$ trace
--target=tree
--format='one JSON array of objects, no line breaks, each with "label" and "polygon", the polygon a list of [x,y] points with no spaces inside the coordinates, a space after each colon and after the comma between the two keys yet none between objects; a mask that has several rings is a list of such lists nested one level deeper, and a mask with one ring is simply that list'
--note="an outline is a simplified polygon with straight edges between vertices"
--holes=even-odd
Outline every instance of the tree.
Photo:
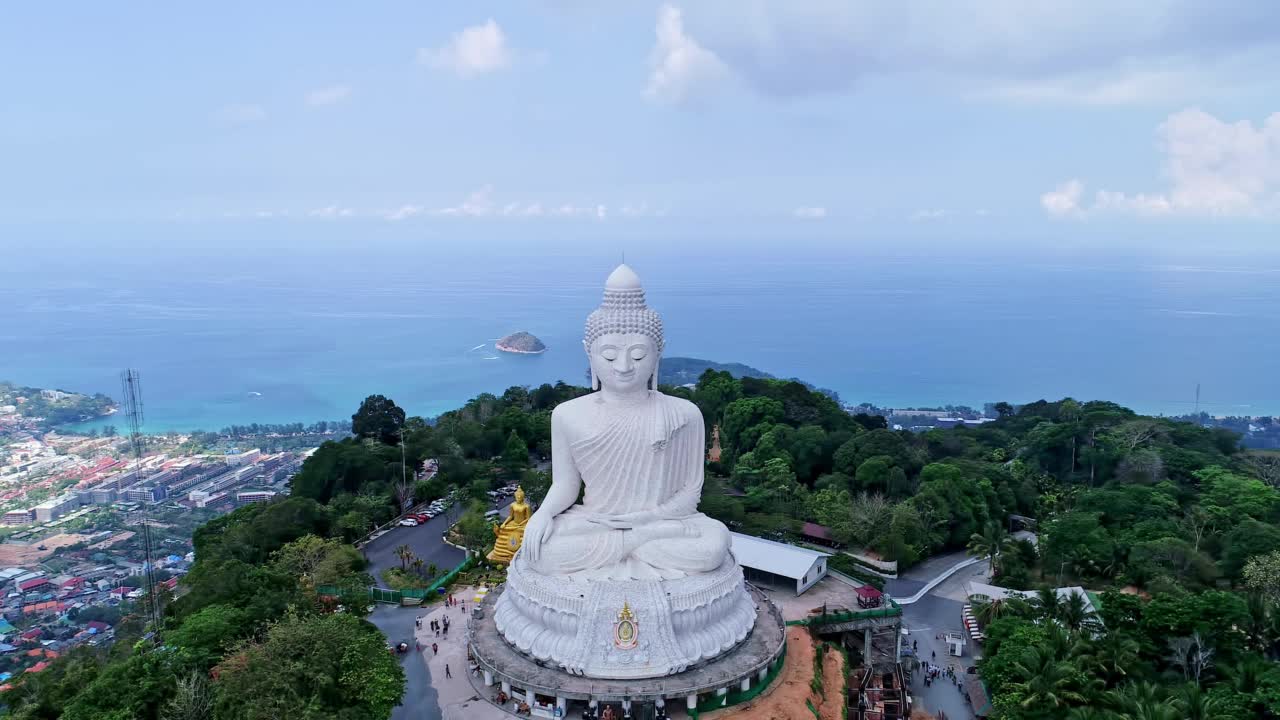
[{"label": "tree", "polygon": [[529,464],[529,453],[527,445],[513,429],[509,434],[501,457],[498,464],[502,471],[504,478],[510,481],[517,481]]},{"label": "tree", "polygon": [[877,494],[860,493],[848,508],[848,524],[851,541],[860,547],[866,546],[886,533],[890,526],[893,518],[893,505],[881,495]]},{"label": "tree", "polygon": [[[289,543],[272,554],[272,562],[274,567],[296,578],[305,579],[313,586],[335,585],[345,577],[362,571],[366,565],[366,560],[355,548],[336,539],[323,539],[314,535],[307,535]],[[408,548],[402,544],[397,550],[398,557],[402,548]]]},{"label": "tree", "polygon": [[1179,668],[1183,674],[1184,680],[1191,681],[1199,686],[1203,672],[1211,667],[1214,649],[1205,644],[1197,631],[1188,637],[1174,638],[1169,641],[1169,659],[1172,665]]},{"label": "tree", "polygon": [[998,573],[1000,566],[1000,554],[1014,549],[1014,540],[1000,523],[988,522],[981,533],[973,533],[970,537],[967,547],[969,552],[979,557],[984,557],[988,559],[990,575],[994,576]]},{"label": "tree", "polygon": [[1266,597],[1275,603],[1280,603],[1280,550],[1251,558],[1245,566],[1244,571],[1245,582],[1248,587]]},{"label": "tree", "polygon": [[985,628],[995,621],[1007,616],[1020,617],[1030,616],[1031,608],[1021,597],[1015,596],[993,598],[985,601],[977,600],[973,602],[973,610],[975,618],[981,626]]},{"label": "tree", "polygon": [[1025,653],[1013,668],[1021,678],[1020,686],[1022,698],[1018,704],[1023,709],[1062,711],[1071,706],[1087,702],[1083,691],[1088,684],[1086,676],[1068,662],[1058,660],[1048,648],[1033,648]]},{"label": "tree", "polygon": [[402,564],[401,570],[407,570],[409,563],[411,563],[415,555],[411,548],[406,543],[395,547],[395,554]]},{"label": "tree", "polygon": [[213,697],[204,674],[192,673],[177,680],[174,695],[163,708],[160,715],[161,720],[213,720]]},{"label": "tree", "polygon": [[253,629],[253,619],[243,609],[223,604],[215,604],[204,608],[185,619],[179,627],[167,635],[167,642],[177,648],[186,661],[202,672],[213,666],[225,652]]},{"label": "tree", "polygon": [[364,720],[385,720],[400,701],[405,687],[404,673],[395,657],[387,652],[384,636],[368,623],[343,612],[311,617],[291,616],[272,626],[262,641],[250,644],[227,658],[216,669],[216,716],[221,720],[273,720],[277,718]]},{"label": "tree", "polygon": [[383,395],[372,395],[365,398],[356,412],[352,416],[352,433],[359,439],[375,439],[387,445],[395,445],[399,443],[401,429],[405,423],[406,413],[393,402]]},{"label": "tree", "polygon": [[484,555],[494,538],[494,534],[489,523],[485,520],[483,512],[483,505],[475,502],[461,517],[455,527],[459,542],[471,553],[477,555]]},{"label": "tree", "polygon": [[1095,671],[1111,687],[1128,678],[1135,669],[1139,668],[1141,644],[1129,633],[1118,629],[1113,629],[1088,642],[1082,657],[1085,666]]}]

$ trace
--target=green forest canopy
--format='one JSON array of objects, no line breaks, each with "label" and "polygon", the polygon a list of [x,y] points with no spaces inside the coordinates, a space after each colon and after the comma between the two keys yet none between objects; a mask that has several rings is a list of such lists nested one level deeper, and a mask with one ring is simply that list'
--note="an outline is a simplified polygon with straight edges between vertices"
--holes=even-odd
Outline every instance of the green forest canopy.
[{"label": "green forest canopy", "polygon": [[[838,540],[908,565],[939,551],[967,548],[991,557],[998,584],[1029,589],[1075,583],[1103,592],[1100,618],[1066,601],[992,603],[979,609],[990,638],[981,668],[1004,718],[1111,717],[1248,717],[1275,711],[1280,689],[1274,658],[1280,633],[1273,604],[1280,595],[1280,496],[1232,433],[1134,413],[1111,402],[1030,402],[985,425],[914,433],[891,430],[880,416],[848,414],[832,397],[794,381],[741,377],[709,369],[693,387],[663,388],[696,404],[710,428],[720,427],[722,457],[709,465],[701,509],[739,531],[793,538],[804,520],[828,525]],[[587,390],[560,383],[483,395],[431,422],[405,415],[388,397],[372,396],[351,419],[355,436],[321,445],[293,480],[291,499],[243,508],[196,531],[197,561],[178,600],[165,606],[164,652],[143,652],[128,641],[142,630],[137,620],[122,625],[123,640],[108,651],[79,649],[6,695],[18,718],[158,717],[172,699],[203,691],[216,699],[214,718],[257,718],[277,697],[307,698],[342,718],[386,718],[404,680],[364,636],[377,630],[352,615],[326,616],[310,587],[338,583],[356,598],[370,579],[350,542],[395,517],[402,492],[401,441],[409,470],[436,458],[439,475],[411,489],[420,501],[458,489],[478,500],[497,486],[520,481],[536,504],[549,485],[550,415],[555,406]],[[289,674],[263,675],[296,636],[320,629],[366,649],[376,681],[363,692],[339,693],[336,685],[347,669],[325,663],[322,653],[291,657]],[[1039,520],[1039,546],[1012,540],[1004,529],[1011,513]],[[481,551],[492,535],[474,521],[463,541]],[[1186,715],[1194,702],[1213,713]],[[1135,715],[1147,705],[1164,715]]]}]

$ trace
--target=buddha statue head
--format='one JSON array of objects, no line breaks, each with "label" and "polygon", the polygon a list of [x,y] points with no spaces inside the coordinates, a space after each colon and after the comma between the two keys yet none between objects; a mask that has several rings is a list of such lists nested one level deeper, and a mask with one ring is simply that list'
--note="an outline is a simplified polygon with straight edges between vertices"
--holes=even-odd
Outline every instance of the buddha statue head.
[{"label": "buddha statue head", "polygon": [[522,506],[525,502],[526,495],[521,486],[517,486],[514,496],[515,503]]},{"label": "buddha statue head", "polygon": [[607,279],[602,304],[587,317],[584,344],[591,367],[592,391],[607,388],[611,391],[623,394],[657,389],[658,367],[664,343],[661,317],[646,305],[644,292],[637,274],[625,264],[617,267]]}]

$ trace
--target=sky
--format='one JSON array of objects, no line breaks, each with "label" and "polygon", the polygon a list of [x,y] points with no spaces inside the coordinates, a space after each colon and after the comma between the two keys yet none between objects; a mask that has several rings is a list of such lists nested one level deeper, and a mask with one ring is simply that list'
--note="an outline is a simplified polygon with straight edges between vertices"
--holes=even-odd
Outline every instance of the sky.
[{"label": "sky", "polygon": [[773,0],[310,3],[284,2],[15,4],[5,9],[0,42],[0,223],[78,222],[310,224],[484,224],[533,234],[650,232],[664,223],[744,230],[762,225],[799,233],[897,227],[1086,234],[1094,227],[1127,228],[1154,236],[1182,222],[1213,226],[1215,233],[1269,236],[1280,213],[1280,5],[1255,0],[881,1]]}]

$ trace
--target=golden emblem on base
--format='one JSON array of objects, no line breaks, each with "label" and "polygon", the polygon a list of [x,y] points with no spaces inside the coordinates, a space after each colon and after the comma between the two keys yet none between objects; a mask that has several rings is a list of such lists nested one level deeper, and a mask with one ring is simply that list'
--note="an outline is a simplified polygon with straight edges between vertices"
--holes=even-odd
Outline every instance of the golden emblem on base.
[{"label": "golden emblem on base", "polygon": [[635,648],[638,643],[638,621],[632,612],[627,601],[624,601],[623,609],[618,613],[618,619],[614,626],[614,640],[616,648],[627,650]]}]

